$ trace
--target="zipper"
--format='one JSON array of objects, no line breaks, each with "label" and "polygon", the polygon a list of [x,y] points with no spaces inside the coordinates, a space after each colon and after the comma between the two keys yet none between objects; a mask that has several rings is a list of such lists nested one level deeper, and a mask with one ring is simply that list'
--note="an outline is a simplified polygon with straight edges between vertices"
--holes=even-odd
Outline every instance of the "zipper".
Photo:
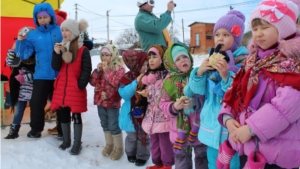
[{"label": "zipper", "polygon": [[66,90],[68,81],[68,64],[66,64],[66,82],[64,88],[64,95],[62,101],[62,106],[64,109],[64,102],[66,94]]}]

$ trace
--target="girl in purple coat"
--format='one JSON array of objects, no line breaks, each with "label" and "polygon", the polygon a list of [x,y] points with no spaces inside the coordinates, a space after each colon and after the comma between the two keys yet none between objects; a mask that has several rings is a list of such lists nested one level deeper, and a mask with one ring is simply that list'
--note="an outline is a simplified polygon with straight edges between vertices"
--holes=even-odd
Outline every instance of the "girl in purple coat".
[{"label": "girl in purple coat", "polygon": [[[298,5],[292,1],[282,0],[273,1],[265,0],[252,12],[250,20],[253,37],[248,47],[251,53],[246,60],[244,65],[236,75],[231,87],[226,93],[224,97],[224,105],[219,115],[219,122],[224,126],[228,128],[230,135],[229,142],[233,149],[237,151],[241,157],[241,166],[244,166],[247,161],[245,168],[264,168],[270,169],[297,168],[300,166],[300,108],[299,104],[300,92],[300,30],[296,25],[296,19],[298,15]],[[254,164],[259,164],[260,166],[253,167]],[[254,152],[258,147],[259,153]],[[257,159],[253,158],[256,153]],[[254,163],[253,159],[258,160]]]}]

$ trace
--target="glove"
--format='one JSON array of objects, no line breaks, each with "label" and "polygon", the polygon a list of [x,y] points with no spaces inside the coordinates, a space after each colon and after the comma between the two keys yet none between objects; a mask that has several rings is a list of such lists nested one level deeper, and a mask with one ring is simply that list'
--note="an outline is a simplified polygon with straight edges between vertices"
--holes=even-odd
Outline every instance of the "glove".
[{"label": "glove", "polygon": [[20,74],[16,76],[15,75],[16,80],[20,82],[22,84],[26,83],[25,82],[24,74]]}]

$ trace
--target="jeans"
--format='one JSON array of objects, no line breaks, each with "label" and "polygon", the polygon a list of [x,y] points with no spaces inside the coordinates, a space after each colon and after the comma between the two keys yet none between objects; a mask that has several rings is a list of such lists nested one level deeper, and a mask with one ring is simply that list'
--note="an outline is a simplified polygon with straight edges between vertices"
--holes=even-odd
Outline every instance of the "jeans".
[{"label": "jeans", "polygon": [[97,106],[98,108],[98,113],[100,120],[100,122],[104,132],[109,131],[110,131],[112,135],[116,135],[121,133],[121,129],[120,129],[118,124],[119,112],[119,108],[111,108],[107,109],[107,108],[101,106]]},{"label": "jeans", "polygon": [[20,125],[23,117],[25,108],[26,108],[27,102],[28,101],[18,101],[16,106],[16,110],[14,115],[13,122],[12,124],[19,125]]}]

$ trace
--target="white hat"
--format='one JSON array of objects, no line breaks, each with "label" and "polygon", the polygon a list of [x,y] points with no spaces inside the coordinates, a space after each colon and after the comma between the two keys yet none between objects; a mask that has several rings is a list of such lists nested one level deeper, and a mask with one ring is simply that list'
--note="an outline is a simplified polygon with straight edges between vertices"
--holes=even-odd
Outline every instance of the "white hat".
[{"label": "white hat", "polygon": [[[137,6],[140,7],[145,4],[147,3],[151,6],[154,6],[154,0],[138,0],[137,2]],[[152,2],[151,3],[151,1],[152,1]]]},{"label": "white hat", "polygon": [[72,36],[71,40],[73,40],[79,36],[81,32],[83,32],[87,29],[88,25],[87,21],[83,19],[82,19],[78,22],[75,20],[71,19],[68,19],[62,22],[60,27],[62,31],[62,28],[66,28],[70,30],[72,32]]}]

